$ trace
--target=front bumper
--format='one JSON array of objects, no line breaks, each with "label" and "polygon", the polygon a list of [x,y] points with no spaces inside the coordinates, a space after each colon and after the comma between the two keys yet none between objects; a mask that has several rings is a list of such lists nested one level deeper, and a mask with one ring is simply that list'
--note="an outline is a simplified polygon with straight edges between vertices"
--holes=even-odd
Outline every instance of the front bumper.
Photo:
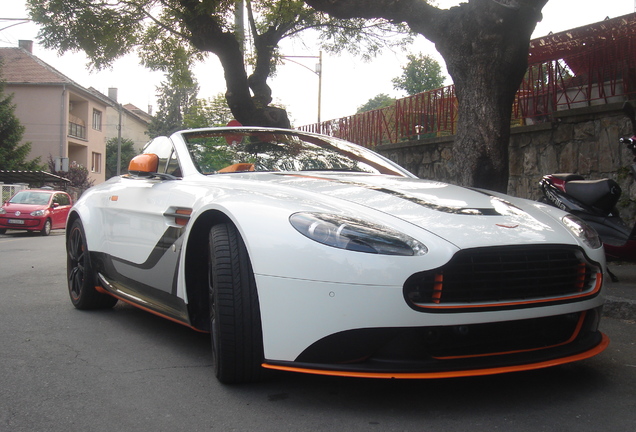
[{"label": "front bumper", "polygon": [[331,335],[311,345],[294,362],[276,361],[266,361],[263,366],[271,369],[328,375],[382,378],[437,378],[484,375],[536,369],[577,361],[591,357],[603,351],[609,343],[609,339],[597,330],[602,307],[572,314],[507,322],[454,326],[442,326],[415,328],[358,329]]},{"label": "front bumper", "polygon": [[[30,218],[8,217],[0,217],[0,228],[4,229],[23,230],[30,230],[37,231],[42,230],[44,223],[45,219],[37,218]],[[15,221],[23,221],[20,223]]]},{"label": "front bumper", "polygon": [[604,300],[602,294],[602,276],[590,278],[590,289],[581,297],[546,302],[544,298],[529,299],[516,306],[504,301],[505,307],[474,308],[470,305],[454,308],[450,314],[426,308],[413,308],[404,294],[404,286],[394,285],[345,284],[261,275],[256,274],[263,331],[264,367],[268,368],[334,375],[390,377],[430,377],[479,375],[533,369],[571,362],[596,355],[605,349],[609,340],[597,330]]}]

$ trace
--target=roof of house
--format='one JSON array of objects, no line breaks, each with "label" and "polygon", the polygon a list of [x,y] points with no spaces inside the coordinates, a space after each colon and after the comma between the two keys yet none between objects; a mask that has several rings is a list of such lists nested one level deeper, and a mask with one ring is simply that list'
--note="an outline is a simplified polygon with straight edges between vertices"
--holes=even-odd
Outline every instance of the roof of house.
[{"label": "roof of house", "polygon": [[12,84],[70,84],[82,87],[57,70],[22,48],[0,48],[0,55],[3,59],[2,74],[5,81]]},{"label": "roof of house", "polygon": [[130,103],[123,105],[124,108],[130,112],[136,115],[144,121],[149,123],[152,119],[152,115],[147,112],[146,112],[141,109]]},{"label": "roof of house", "polygon": [[0,47],[0,57],[2,60],[2,79],[9,85],[61,85],[69,86],[82,93],[86,96],[90,96],[97,99],[103,103],[109,105],[113,103],[106,96],[98,92],[87,89],[71,79],[62,73],[23,48],[6,48]]}]

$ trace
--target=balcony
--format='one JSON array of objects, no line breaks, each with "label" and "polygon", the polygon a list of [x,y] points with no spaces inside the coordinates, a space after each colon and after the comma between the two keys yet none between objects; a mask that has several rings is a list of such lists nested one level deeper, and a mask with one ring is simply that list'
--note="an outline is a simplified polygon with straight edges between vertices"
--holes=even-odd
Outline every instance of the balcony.
[{"label": "balcony", "polygon": [[87,139],[87,135],[86,126],[84,121],[78,117],[71,114],[69,115],[68,136],[85,140]]}]

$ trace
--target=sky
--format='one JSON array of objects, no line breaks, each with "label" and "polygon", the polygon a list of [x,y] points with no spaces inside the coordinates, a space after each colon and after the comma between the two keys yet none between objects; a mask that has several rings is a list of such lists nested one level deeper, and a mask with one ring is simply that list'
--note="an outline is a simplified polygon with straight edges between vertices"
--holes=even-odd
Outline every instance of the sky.
[{"label": "sky", "polygon": [[[0,0],[0,47],[18,47],[18,40],[34,40],[33,54],[84,87],[94,87],[105,95],[111,87],[118,89],[119,103],[130,103],[144,110],[151,106],[156,110],[156,99],[157,87],[164,78],[162,73],[149,71],[139,64],[138,58],[133,54],[117,60],[110,69],[99,71],[92,71],[87,68],[88,61],[82,53],[67,53],[60,55],[54,50],[47,50],[37,41],[38,27],[32,22],[16,25],[14,21],[2,21],[2,18],[27,18],[25,0]],[[421,36],[417,36],[413,45],[406,51],[387,51],[368,63],[347,53],[336,56],[322,52],[322,84],[320,117],[322,121],[353,115],[359,107],[378,94],[385,93],[393,97],[404,97],[404,93],[394,89],[391,80],[401,75],[408,54],[429,54],[441,64],[446,75],[444,63],[432,44]],[[299,126],[316,122],[318,118],[318,77],[314,72],[317,58],[293,58],[297,62],[302,63],[304,67],[289,61],[278,68],[277,75],[269,81],[275,101],[287,107],[293,126]],[[550,0],[543,10],[543,20],[537,24],[533,38],[582,26],[603,20],[635,12],[636,0]],[[226,91],[222,67],[215,56],[209,56],[205,61],[195,67],[195,73],[200,87],[199,98],[211,98]],[[319,48],[304,41],[284,41],[280,51],[287,56],[319,56]],[[459,4],[461,0],[436,0],[439,7],[446,8]]]}]

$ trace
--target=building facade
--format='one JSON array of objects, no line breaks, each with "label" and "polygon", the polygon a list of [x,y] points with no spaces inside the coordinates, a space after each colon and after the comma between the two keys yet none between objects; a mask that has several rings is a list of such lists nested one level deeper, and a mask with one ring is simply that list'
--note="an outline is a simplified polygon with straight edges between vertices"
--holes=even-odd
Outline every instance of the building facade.
[{"label": "building facade", "polygon": [[90,179],[96,184],[105,181],[106,144],[109,139],[117,137],[121,129],[122,137],[132,139],[139,150],[147,140],[146,133],[150,117],[141,110],[137,113],[123,107],[122,121],[118,122],[120,106],[117,102],[116,93],[114,98],[106,96],[94,89],[86,89],[32,54],[32,41],[20,41],[20,48],[0,48],[0,58],[3,62],[2,77],[5,82],[5,92],[13,95],[13,103],[16,107],[15,114],[25,128],[23,142],[31,142],[31,152],[27,159],[40,157],[42,163],[47,163],[50,157],[58,163],[60,170],[65,171],[67,166],[82,166],[88,168]]},{"label": "building facade", "polygon": [[136,150],[140,153],[144,146],[149,140],[148,131],[148,127],[153,117],[134,105],[130,104],[120,104],[118,100],[118,93],[117,88],[108,88],[108,97],[110,104],[107,110],[107,117],[106,138],[107,142],[113,139],[118,138],[120,129],[122,139],[126,139],[132,141]]}]

